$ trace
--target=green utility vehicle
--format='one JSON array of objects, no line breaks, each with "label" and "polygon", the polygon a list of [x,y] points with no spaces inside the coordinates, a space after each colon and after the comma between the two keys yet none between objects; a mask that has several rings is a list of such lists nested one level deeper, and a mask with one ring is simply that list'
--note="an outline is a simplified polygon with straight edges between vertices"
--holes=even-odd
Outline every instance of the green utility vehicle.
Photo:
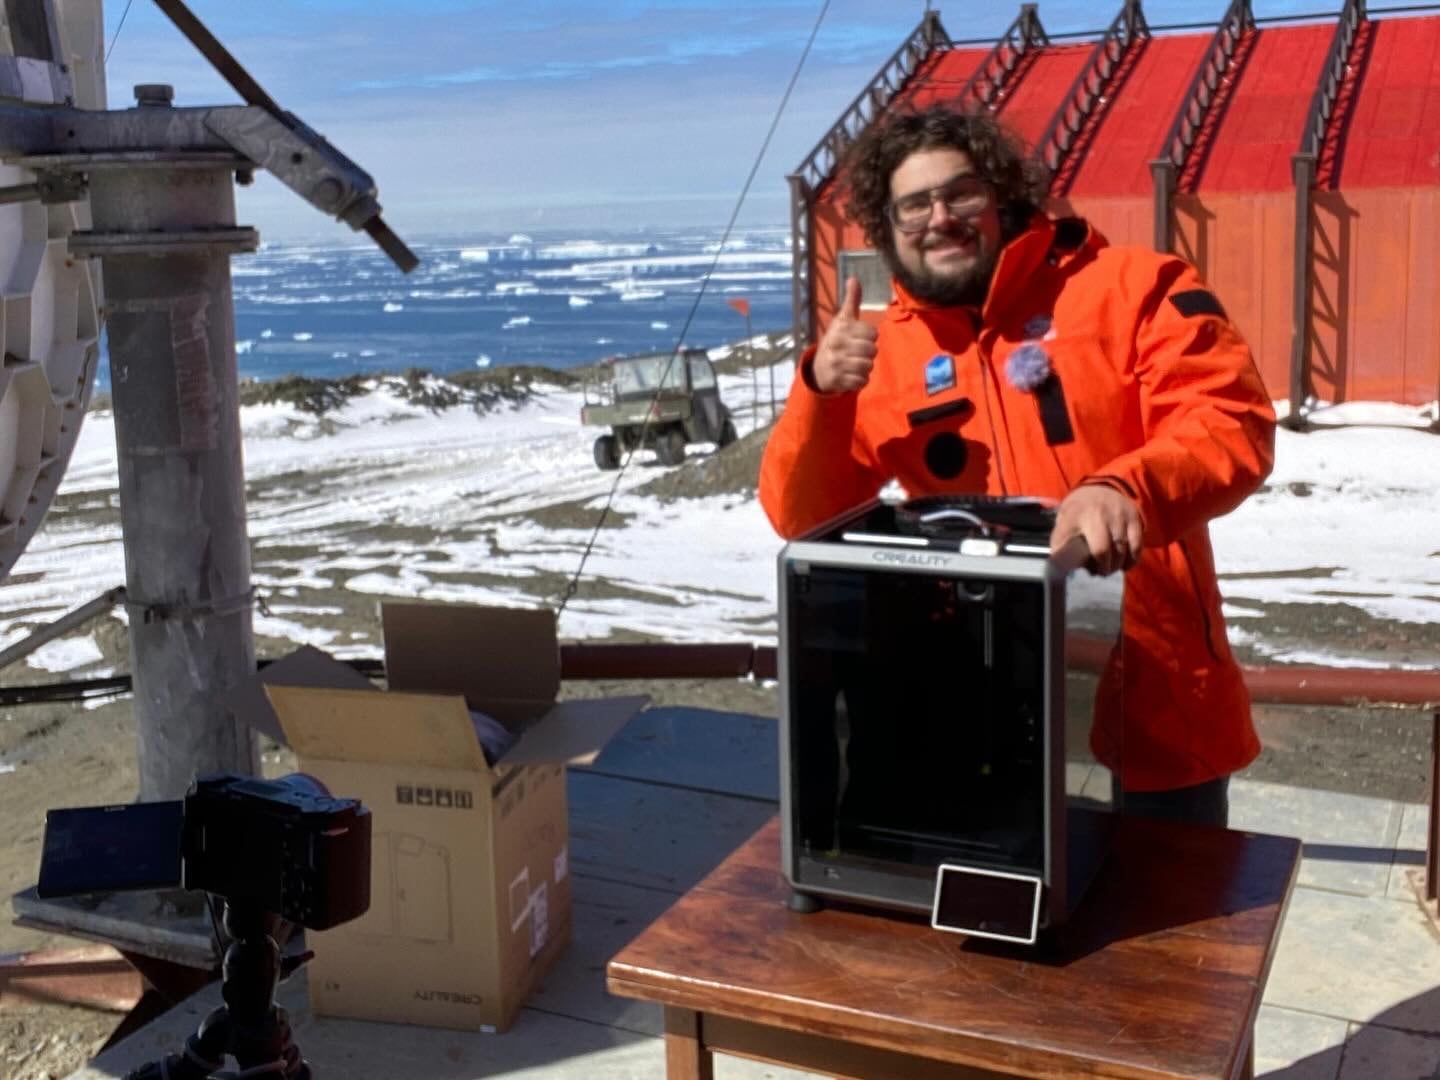
[{"label": "green utility vehicle", "polygon": [[715,371],[704,349],[687,349],[674,353],[660,353],[619,357],[601,363],[599,379],[585,384],[581,421],[585,425],[610,427],[610,433],[597,437],[593,449],[595,464],[602,470],[617,469],[624,454],[639,446],[654,449],[661,464],[674,465],[683,462],[688,443],[711,442],[722,448],[738,438],[732,416],[720,399]]}]

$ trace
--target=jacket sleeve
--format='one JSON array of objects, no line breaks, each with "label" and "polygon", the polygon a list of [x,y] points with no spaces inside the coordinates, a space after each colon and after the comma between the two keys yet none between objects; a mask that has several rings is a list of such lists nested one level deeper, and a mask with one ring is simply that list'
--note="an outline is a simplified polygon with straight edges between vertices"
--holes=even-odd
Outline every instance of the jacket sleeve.
[{"label": "jacket sleeve", "polygon": [[1275,413],[1246,343],[1192,267],[1173,258],[1164,262],[1141,307],[1135,335],[1134,374],[1138,384],[1144,444],[1107,464],[1085,481],[1114,484],[1135,498],[1144,522],[1146,544],[1167,544],[1195,527],[1232,510],[1263,481],[1273,465]]},{"label": "jacket sleeve", "polygon": [[812,388],[804,375],[816,351],[813,345],[801,357],[784,410],[772,430],[760,465],[759,500],[777,533],[788,539],[803,533],[876,495],[885,481],[861,445],[856,429],[857,401],[862,392],[825,395]]}]

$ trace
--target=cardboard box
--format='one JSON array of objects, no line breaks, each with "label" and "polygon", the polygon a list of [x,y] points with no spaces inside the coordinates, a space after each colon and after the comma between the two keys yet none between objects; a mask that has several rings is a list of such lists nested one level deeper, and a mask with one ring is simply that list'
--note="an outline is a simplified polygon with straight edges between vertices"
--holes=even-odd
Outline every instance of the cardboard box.
[{"label": "cardboard box", "polygon": [[[644,697],[557,702],[559,655],[553,612],[438,604],[389,604],[382,608],[388,691],[356,687],[352,669],[314,649],[303,649],[261,673],[264,691],[301,770],[318,778],[337,796],[360,798],[373,814],[371,908],[360,919],[309,937],[316,954],[308,968],[312,1007],[317,1014],[473,1030],[504,1030],[570,938],[571,916],[565,765],[591,762],[607,741],[647,702]],[[481,710],[519,737],[494,765],[487,764],[469,708]]]}]

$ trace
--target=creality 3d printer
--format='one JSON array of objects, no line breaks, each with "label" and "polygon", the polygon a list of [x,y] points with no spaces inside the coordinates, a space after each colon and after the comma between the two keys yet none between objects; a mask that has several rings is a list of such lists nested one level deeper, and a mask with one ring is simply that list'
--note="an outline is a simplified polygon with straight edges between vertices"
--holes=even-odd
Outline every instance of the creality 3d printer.
[{"label": "creality 3d printer", "polygon": [[1103,858],[1113,822],[1109,773],[1089,759],[1086,747],[1094,683],[1067,671],[1067,630],[1113,643],[1120,627],[1121,577],[1097,579],[1082,569],[1088,553],[1081,541],[1053,555],[1048,550],[1054,505],[1026,498],[933,496],[900,503],[872,502],[786,545],[779,558],[782,858],[797,910],[813,909],[824,898],[929,914],[936,928],[1027,944],[1067,918]]}]

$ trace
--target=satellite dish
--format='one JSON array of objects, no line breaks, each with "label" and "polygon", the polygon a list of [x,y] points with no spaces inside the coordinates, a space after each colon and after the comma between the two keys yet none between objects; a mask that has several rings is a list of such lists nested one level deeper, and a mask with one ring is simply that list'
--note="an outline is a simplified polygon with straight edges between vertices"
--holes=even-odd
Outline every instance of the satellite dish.
[{"label": "satellite dish", "polygon": [[[66,250],[70,233],[90,226],[88,201],[46,203],[24,190],[42,179],[28,169],[0,163],[0,200],[9,195],[20,200],[0,202],[0,460],[0,579],[6,577],[48,510],[73,449],[88,404],[98,363],[100,285],[98,260],[75,259]],[[65,0],[58,8],[53,0],[43,0],[20,10],[44,12],[44,18],[6,19],[0,10],[0,105],[21,102],[105,109],[102,6],[100,0]]]}]

